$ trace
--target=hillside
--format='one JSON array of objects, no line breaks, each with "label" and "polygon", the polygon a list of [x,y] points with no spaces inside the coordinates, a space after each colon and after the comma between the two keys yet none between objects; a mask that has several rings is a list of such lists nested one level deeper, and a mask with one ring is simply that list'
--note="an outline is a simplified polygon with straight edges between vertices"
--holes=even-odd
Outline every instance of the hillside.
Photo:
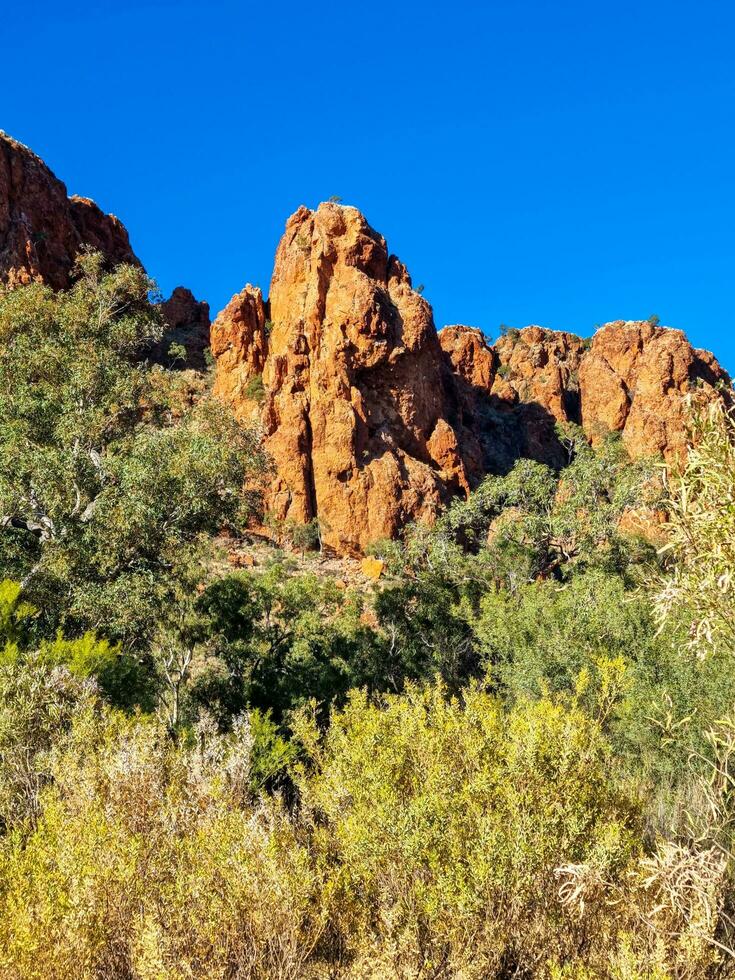
[{"label": "hillside", "polygon": [[[491,346],[478,328],[450,326],[437,333],[429,303],[413,288],[409,273],[357,209],[327,202],[314,211],[301,207],[289,220],[277,251],[268,299],[248,284],[209,325],[208,307],[181,286],[161,308],[169,329],[151,350],[152,359],[170,363],[171,344],[185,352],[179,365],[205,370],[204,351],[210,346],[216,362],[214,391],[243,420],[261,425],[265,447],[277,471],[264,496],[268,512],[278,521],[319,522],[322,542],[340,553],[357,554],[381,538],[394,537],[411,521],[433,521],[452,497],[468,493],[488,474],[507,473],[520,457],[560,467],[567,461],[555,424],[580,424],[592,445],[611,432],[620,434],[632,459],[660,456],[669,462],[685,459],[691,400],[701,406],[731,391],[731,380],[709,352],[693,349],[683,334],[648,321],[607,323],[588,340],[535,327],[509,331]],[[13,284],[41,279],[56,289],[68,285],[75,256],[86,246],[102,252],[110,265],[135,260],[123,225],[84,198],[67,198],[64,186],[32,152],[7,136],[0,135],[3,166],[0,176],[0,279]]]},{"label": "hillside", "polygon": [[715,358],[656,320],[607,322],[586,339],[536,326],[503,330],[493,344],[479,328],[452,324],[437,332],[430,304],[360,211],[331,201],[288,218],[267,291],[247,283],[216,317],[183,285],[163,301],[131,248],[124,225],[66,188],[30,150],[0,133],[0,980],[646,980],[721,980],[735,975],[735,425],[731,381]]}]

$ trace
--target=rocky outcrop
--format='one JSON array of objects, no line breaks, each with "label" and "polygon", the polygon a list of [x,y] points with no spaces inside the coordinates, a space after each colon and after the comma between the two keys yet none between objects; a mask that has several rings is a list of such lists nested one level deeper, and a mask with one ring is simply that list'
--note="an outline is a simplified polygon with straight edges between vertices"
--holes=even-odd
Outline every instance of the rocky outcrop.
[{"label": "rocky outcrop", "polygon": [[584,341],[574,334],[549,330],[536,326],[531,326],[518,331],[510,331],[496,341],[494,346],[499,364],[494,389],[499,396],[506,397],[507,386],[512,389],[519,403],[537,405],[555,422],[577,422],[580,414],[578,374],[585,347]]},{"label": "rocky outcrop", "polygon": [[682,332],[658,326],[648,321],[631,322],[617,321],[600,327],[590,343],[570,333],[550,331],[537,327],[509,331],[491,347],[474,328],[458,326],[446,328],[439,334],[444,355],[456,377],[464,426],[479,437],[485,471],[502,471],[521,455],[556,466],[563,465],[566,457],[555,431],[556,423],[579,423],[593,444],[610,432],[620,432],[631,458],[660,456],[670,462],[683,459],[686,451],[691,403],[705,403],[713,398],[726,397],[732,386],[729,377],[709,352],[693,349]]},{"label": "rocky outcrop", "polygon": [[88,245],[103,252],[111,264],[138,261],[131,249],[126,229],[114,216],[105,214],[89,199],[77,197],[69,198],[65,187],[41,160],[26,147],[0,131],[0,282],[12,285],[41,280],[57,290],[66,287],[77,255],[83,246]]},{"label": "rocky outcrop", "polygon": [[[564,452],[555,433],[556,422],[579,422],[578,369],[584,349],[584,342],[572,334],[545,330],[536,326],[510,331],[491,347],[479,330],[459,325],[442,329],[439,338],[445,358],[454,376],[461,409],[463,426],[474,439],[466,448],[474,461],[477,452],[475,442],[480,442],[480,469],[485,472],[504,472],[520,455],[554,466],[561,466],[565,460]],[[478,467],[471,465],[473,475]]]},{"label": "rocky outcrop", "polygon": [[235,295],[214,321],[211,328],[211,351],[217,362],[214,389],[214,394],[230,404],[239,418],[244,421],[250,421],[259,412],[264,396],[262,378],[268,351],[268,329],[270,325],[267,315],[267,305],[263,299],[261,290],[248,284],[240,293]]},{"label": "rocky outcrop", "polygon": [[687,399],[722,397],[717,386],[731,384],[712,356],[692,349],[682,334],[647,323],[608,323],[590,343],[571,334],[534,327],[509,331],[492,346],[478,329],[452,325],[437,335],[429,305],[412,287],[408,272],[357,210],[329,203],[313,211],[301,207],[288,222],[277,253],[269,301],[251,285],[233,298],[212,325],[212,351],[217,361],[215,392],[245,420],[258,422],[276,470],[266,489],[266,505],[277,519],[320,523],[323,542],[341,552],[359,552],[378,538],[395,535],[410,520],[431,521],[453,494],[465,493],[486,474],[507,472],[522,455],[560,468],[569,460],[556,432],[557,423],[580,424],[593,442],[606,431],[620,431],[632,457],[656,454],[679,459],[687,442]]},{"label": "rocky outcrop", "polygon": [[432,520],[443,502],[468,484],[457,434],[448,417],[451,381],[445,371],[430,307],[412,287],[408,273],[356,209],[328,203],[313,211],[302,207],[290,218],[277,252],[270,297],[271,332],[265,337],[265,308],[258,292],[247,289],[232,301],[212,327],[212,348],[217,361],[216,392],[248,415],[253,410],[248,396],[253,380],[262,370],[264,443],[276,465],[276,474],[267,492],[268,506],[277,519],[320,522],[324,542],[338,550],[357,552],[379,538],[394,535],[409,520]]},{"label": "rocky outcrop", "polygon": [[[210,345],[210,320],[209,305],[205,302],[196,300],[190,290],[182,286],[176,286],[169,299],[161,303],[161,311],[166,327],[164,335],[151,352],[151,359],[166,366],[202,370],[206,368],[206,352]],[[175,349],[172,354],[172,345],[183,349],[185,356]]]},{"label": "rocky outcrop", "polygon": [[617,321],[605,325],[594,335],[590,349],[581,362],[579,373],[582,424],[593,445],[607,431],[621,432],[627,451],[633,458],[660,455],[670,462],[682,460],[686,453],[691,402],[702,404],[730,394],[731,380],[709,352],[694,349],[681,331],[660,327],[648,321]]}]

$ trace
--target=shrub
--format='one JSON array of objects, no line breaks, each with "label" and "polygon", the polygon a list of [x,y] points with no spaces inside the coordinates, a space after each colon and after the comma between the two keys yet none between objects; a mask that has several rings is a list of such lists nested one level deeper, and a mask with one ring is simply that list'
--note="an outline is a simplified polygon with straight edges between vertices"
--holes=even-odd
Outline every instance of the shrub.
[{"label": "shrub", "polygon": [[575,709],[563,709],[547,700],[521,705],[507,716],[496,700],[475,687],[465,691],[464,702],[447,700],[440,685],[423,691],[410,687],[404,697],[388,696],[382,708],[369,704],[364,694],[354,694],[344,710],[335,715],[322,746],[303,718],[300,736],[312,749],[316,773],[303,774],[299,783],[305,805],[313,816],[316,838],[337,869],[336,907],[332,924],[359,963],[383,962],[386,976],[420,975],[486,977],[511,969],[519,975],[540,969],[555,953],[562,959],[589,947],[599,913],[591,902],[582,922],[567,914],[559,896],[555,869],[569,860],[591,860],[604,878],[617,881],[640,849],[636,808],[625,792],[610,781],[608,750],[598,728]]}]

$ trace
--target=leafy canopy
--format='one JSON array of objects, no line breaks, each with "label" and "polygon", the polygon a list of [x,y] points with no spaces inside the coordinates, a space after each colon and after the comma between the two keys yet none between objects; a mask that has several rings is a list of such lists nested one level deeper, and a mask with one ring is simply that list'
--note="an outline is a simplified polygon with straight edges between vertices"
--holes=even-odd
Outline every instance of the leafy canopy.
[{"label": "leafy canopy", "polygon": [[149,632],[156,611],[169,599],[178,564],[200,535],[239,524],[252,500],[242,493],[243,481],[262,467],[264,461],[252,435],[240,428],[224,407],[204,398],[193,408],[185,406],[170,373],[150,369],[142,355],[161,332],[160,312],[148,301],[152,283],[137,267],[125,266],[104,273],[100,255],[86,254],[80,259],[78,280],[68,291],[55,293],[40,283],[0,293],[0,573],[22,581],[25,595],[42,610],[47,631],[63,625],[75,630],[93,628],[134,643]]}]

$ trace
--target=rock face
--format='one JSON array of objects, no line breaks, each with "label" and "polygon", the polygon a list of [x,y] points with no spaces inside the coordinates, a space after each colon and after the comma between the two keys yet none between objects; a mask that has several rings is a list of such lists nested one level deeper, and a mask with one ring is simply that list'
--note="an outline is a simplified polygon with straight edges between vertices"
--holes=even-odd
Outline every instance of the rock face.
[{"label": "rock face", "polygon": [[248,284],[240,293],[235,295],[217,317],[211,327],[211,351],[217,362],[214,390],[215,395],[232,405],[237,416],[244,421],[251,420],[259,411],[264,392],[262,378],[268,350],[267,305],[263,300],[261,289]]},{"label": "rock face", "polygon": [[437,335],[429,305],[412,287],[407,271],[356,209],[323,203],[315,212],[301,207],[288,222],[276,256],[269,301],[251,285],[235,296],[212,325],[212,350],[217,362],[215,392],[244,419],[258,422],[276,470],[266,490],[266,503],[275,518],[303,522],[318,518],[324,542],[340,552],[359,552],[378,538],[395,535],[410,520],[431,521],[451,495],[465,493],[486,474],[507,472],[521,455],[561,468],[567,456],[555,432],[556,423],[577,423],[594,442],[605,431],[620,431],[632,457],[660,454],[670,460],[681,458],[686,445],[687,400],[723,397],[717,386],[731,383],[712,356],[692,348],[681,333],[645,323],[611,323],[602,328],[591,343],[573,335],[534,327],[509,332],[492,347],[477,328],[450,326]]},{"label": "rock face", "polygon": [[[210,322],[209,305],[205,302],[196,300],[190,290],[182,286],[177,286],[173,291],[171,297],[161,304],[161,311],[167,327],[166,331],[151,353],[151,360],[174,367],[182,367],[204,370],[206,366],[205,352],[210,347]],[[179,360],[171,356],[170,349],[173,344],[183,347],[186,352],[186,359]]]},{"label": "rock face", "polygon": [[111,264],[138,261],[131,249],[126,229],[114,216],[105,214],[89,199],[77,197],[68,198],[65,187],[39,158],[26,147],[0,131],[0,281],[12,285],[42,280],[55,289],[66,288],[77,254],[85,244],[103,252]]},{"label": "rock face", "polygon": [[392,535],[409,520],[432,519],[442,502],[466,482],[456,434],[446,418],[447,383],[430,306],[412,287],[407,271],[356,209],[323,203],[315,213],[302,207],[289,221],[277,252],[270,296],[272,328],[264,371],[266,398],[263,416],[267,448],[278,463],[278,476],[269,495],[270,507],[278,518],[306,521],[319,517],[326,542],[341,550],[359,550],[376,539]]},{"label": "rock face", "polygon": [[659,327],[647,321],[629,322],[617,321],[605,325],[594,336],[590,351],[582,360],[579,372],[582,418],[585,431],[593,443],[606,431],[619,431],[630,455],[635,458],[660,454],[668,461],[681,460],[686,454],[689,401],[704,403],[718,397],[731,388],[730,378],[709,352],[694,349],[681,331]]},{"label": "rock face", "polygon": [[458,434],[446,416],[451,400],[451,380],[445,370],[429,304],[413,289],[406,268],[387,251],[386,243],[356,209],[323,203],[315,212],[301,207],[288,222],[276,256],[270,296],[270,334],[265,331],[266,310],[259,292],[249,287],[233,299],[212,326],[212,349],[217,361],[216,391],[244,414],[251,415],[253,379],[262,372],[264,391],[262,418],[266,446],[278,469],[268,492],[268,505],[276,518],[306,522],[318,517],[325,543],[341,551],[358,552],[373,540],[395,534],[408,520],[431,520],[445,500],[468,484]]},{"label": "rock face", "polygon": [[[491,348],[479,330],[457,325],[442,330],[439,337],[446,361],[454,375],[464,426],[479,444],[480,472],[504,472],[521,455],[555,466],[563,465],[565,455],[553,429],[557,422],[579,422],[578,371],[584,348],[583,341],[571,334],[551,331],[534,326],[518,331],[510,331]],[[474,461],[478,448],[473,444],[464,446]],[[470,471],[476,476],[478,467],[473,464]]]}]

